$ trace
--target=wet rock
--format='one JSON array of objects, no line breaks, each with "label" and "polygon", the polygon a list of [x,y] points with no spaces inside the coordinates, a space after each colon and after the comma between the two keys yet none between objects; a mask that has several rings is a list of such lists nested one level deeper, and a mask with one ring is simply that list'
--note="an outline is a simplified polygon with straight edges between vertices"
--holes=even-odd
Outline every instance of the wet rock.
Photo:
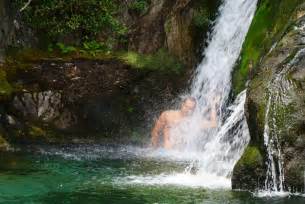
[{"label": "wet rock", "polygon": [[[0,152],[3,151],[9,150],[7,149],[10,147],[9,144],[5,138],[4,139],[5,132],[1,124],[0,127]],[[0,118],[1,120],[1,116],[0,114]]]},{"label": "wet rock", "polygon": [[[13,126],[6,120],[5,125],[9,132],[10,138],[15,142],[27,143],[56,142],[72,142],[76,138],[90,137],[92,139],[108,138],[113,140],[130,137],[131,134],[141,138],[134,141],[146,140],[153,121],[160,111],[173,102],[175,97],[185,86],[186,81],[184,75],[178,75],[161,71],[139,70],[116,60],[71,60],[67,61],[46,59],[32,62],[27,69],[17,69],[18,83],[22,85],[22,89],[14,94],[13,100],[7,103],[6,113],[13,116],[19,127],[15,132]],[[70,135],[65,137],[62,135]]]},{"label": "wet rock", "polygon": [[0,151],[4,151],[8,149],[9,148],[9,144],[8,143],[4,138],[0,136]]},{"label": "wet rock", "polygon": [[232,188],[235,189],[245,189],[255,191],[264,186],[260,185],[264,182],[265,178],[265,166],[263,157],[261,152],[258,148],[253,146],[249,146],[245,151],[241,159],[239,160],[234,169],[232,177]]},{"label": "wet rock", "polygon": [[[304,144],[305,126],[305,91],[305,77],[305,45],[301,43],[302,39],[305,34],[305,16],[298,15],[293,24],[289,26],[282,37],[273,48],[263,59],[259,65],[249,84],[246,108],[247,116],[251,137],[251,141],[250,145],[261,150],[263,164],[267,163],[266,147],[264,143],[264,136],[266,120],[270,130],[266,133],[270,138],[272,143],[277,144],[281,147],[272,153],[275,159],[276,171],[277,177],[279,172],[277,160],[282,161],[283,165],[284,178],[284,186],[285,190],[298,191],[303,191],[304,185],[305,148]],[[234,169],[232,184],[234,188],[250,189],[255,189],[264,187],[264,177],[266,174],[266,167],[263,165],[251,164],[248,170],[243,166],[247,151]],[[270,106],[269,114],[266,114],[267,110],[267,106]],[[254,174],[261,171],[260,175]],[[283,153],[279,157],[278,152]],[[254,179],[259,179],[255,183]],[[267,104],[270,99],[270,105]],[[252,180],[249,175],[253,176]]]},{"label": "wet rock", "polygon": [[15,97],[13,101],[13,105],[16,110],[21,112],[25,118],[26,117],[40,119],[44,121],[49,121],[59,116],[62,107],[61,98],[61,94],[57,92],[47,91],[43,92],[34,93],[36,92],[21,94]]}]

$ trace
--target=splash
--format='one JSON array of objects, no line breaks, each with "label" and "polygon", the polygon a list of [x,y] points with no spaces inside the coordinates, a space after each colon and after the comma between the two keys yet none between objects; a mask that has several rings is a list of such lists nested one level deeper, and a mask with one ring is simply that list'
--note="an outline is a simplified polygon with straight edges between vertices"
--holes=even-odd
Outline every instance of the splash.
[{"label": "splash", "polygon": [[271,80],[268,86],[268,91],[269,95],[266,108],[264,131],[264,144],[266,148],[267,152],[267,163],[266,161],[267,169],[265,183],[265,187],[263,191],[258,192],[258,196],[281,196],[290,195],[290,193],[286,191],[284,184],[285,181],[284,162],[280,141],[279,134],[280,130],[277,124],[280,122],[278,121],[279,115],[276,115],[281,112],[281,107],[288,105],[290,100],[289,93],[293,90],[294,86],[293,82],[286,77],[288,71],[291,70],[292,65],[304,55],[305,49],[300,49],[296,54],[294,58],[279,72],[275,76],[274,80]]},{"label": "splash", "polygon": [[[231,90],[231,81],[232,71],[239,56],[247,33],[255,12],[257,4],[257,0],[224,0],[219,10],[219,15],[212,33],[212,37],[208,46],[204,53],[204,59],[199,65],[195,74],[189,95],[194,96],[197,101],[197,107],[194,114],[188,123],[182,124],[182,129],[188,130],[187,134],[181,134],[174,132],[172,136],[177,143],[184,144],[178,148],[184,152],[197,151],[200,155],[199,159],[192,162],[190,171],[197,171],[196,175],[210,174],[211,175],[229,179],[236,161],[237,162],[249,141],[249,135],[247,126],[244,115],[244,106],[246,95],[246,91],[242,92],[231,106],[227,105],[229,94]],[[202,121],[208,121],[210,109],[212,101],[218,97],[216,107],[218,118],[218,127],[213,129],[202,129]]]},{"label": "splash", "polygon": [[[207,188],[231,188],[231,175],[235,164],[242,154],[249,141],[249,134],[244,112],[244,107],[246,96],[246,91],[242,92],[231,105],[227,105],[228,100],[231,89],[231,79],[232,71],[241,52],[242,46],[255,12],[257,4],[257,0],[224,0],[219,9],[219,14],[211,34],[209,45],[203,53],[204,57],[203,61],[198,65],[189,94],[197,99],[197,107],[192,116],[187,120],[171,131],[171,138],[174,145],[174,151],[187,155],[192,154],[196,155],[190,159],[191,163],[183,172],[173,172],[170,174],[139,176],[127,178],[130,183],[154,185],[158,184],[160,185],[171,184],[176,185],[199,186]],[[202,121],[208,121],[211,104],[211,100],[218,98],[216,107],[218,118],[218,127],[211,129],[202,129]]]}]

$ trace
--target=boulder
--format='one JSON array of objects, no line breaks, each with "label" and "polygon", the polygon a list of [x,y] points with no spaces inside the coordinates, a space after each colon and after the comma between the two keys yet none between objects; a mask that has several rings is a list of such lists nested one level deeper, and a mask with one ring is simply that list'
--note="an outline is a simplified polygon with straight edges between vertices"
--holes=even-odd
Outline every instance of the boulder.
[{"label": "boulder", "polygon": [[257,154],[251,154],[258,162],[248,163],[254,159],[247,160],[249,152],[247,151],[238,163],[234,170],[232,182],[234,188],[245,189],[261,189],[264,185],[264,178],[266,175],[266,164],[268,161],[266,142],[266,135],[270,138],[267,142],[272,145],[272,150],[271,154],[275,161],[277,178],[281,169],[284,176],[284,189],[292,191],[304,191],[305,151],[305,90],[305,28],[304,5],[301,5],[293,14],[294,20],[287,26],[281,39],[275,43],[268,53],[264,56],[257,67],[248,87],[246,110],[251,138],[250,146],[257,149]]}]

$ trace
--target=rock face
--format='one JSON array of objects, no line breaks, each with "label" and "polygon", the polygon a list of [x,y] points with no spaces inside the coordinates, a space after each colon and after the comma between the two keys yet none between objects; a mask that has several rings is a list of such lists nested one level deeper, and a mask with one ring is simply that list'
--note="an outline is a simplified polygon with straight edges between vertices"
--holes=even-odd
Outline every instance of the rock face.
[{"label": "rock face", "polygon": [[184,87],[186,81],[183,75],[135,69],[117,60],[72,60],[68,61],[44,60],[29,63],[27,69],[18,70],[16,83],[22,87],[21,91],[15,93],[12,100],[5,104],[5,114],[2,123],[9,136],[9,141],[21,143],[46,142],[70,142],[76,138],[100,139],[123,140],[128,139],[132,142],[148,141],[146,137],[149,133],[150,126],[154,119],[165,106],[170,105],[173,100]]},{"label": "rock face", "polygon": [[166,43],[169,51],[175,55],[180,59],[186,64],[194,64],[196,55],[195,56],[196,51],[195,40],[193,36],[192,22],[194,14],[194,9],[190,7],[191,3],[191,0],[186,0],[182,1],[177,1],[173,8],[165,24],[166,39]]},{"label": "rock face", "polygon": [[[135,13],[129,6],[136,0],[125,0],[118,3],[119,9],[117,14],[118,18],[123,22],[128,29],[128,37],[126,35],[127,47],[126,42],[113,45],[115,49],[119,49],[126,48],[130,51],[135,51],[144,54],[150,54],[155,53],[161,49],[168,49],[169,53],[176,56],[190,68],[197,62],[198,51],[201,48],[208,30],[209,22],[215,18],[217,9],[220,2],[219,0],[211,2],[207,0],[201,0],[197,1],[193,0],[155,0],[147,1],[148,6],[147,10],[142,13]],[[21,13],[14,8],[11,1],[5,0],[0,2],[0,15],[1,19],[0,24],[0,44],[1,50],[11,46],[16,47],[31,47],[44,46],[46,39],[40,39],[41,35],[38,31],[29,29],[20,19]],[[69,36],[60,40],[68,44],[78,44],[80,40],[76,37]],[[198,28],[194,23],[194,17],[199,16],[200,20],[207,23]],[[103,41],[103,36],[108,35],[101,31],[97,38]],[[200,13],[204,9],[206,13]]]},{"label": "rock face", "polygon": [[7,3],[6,1],[0,1],[0,20],[1,18],[0,25],[0,59],[2,62],[3,58],[2,60],[4,53],[4,48],[5,48],[10,44],[12,44],[14,36],[14,29],[13,20],[8,12]]},{"label": "rock face", "polygon": [[195,15],[199,13],[202,8],[206,9],[208,12],[205,16],[201,15],[202,21],[206,21],[213,20],[220,1],[216,1],[210,2],[206,0],[194,1],[196,0],[177,0],[173,1],[165,0],[152,0],[150,6],[149,12],[137,20],[136,25],[130,36],[129,49],[137,51],[141,53],[151,53],[155,52],[161,48],[167,48],[169,52],[177,57],[188,66],[191,67],[196,63],[197,53],[200,48],[204,43],[205,36],[208,30],[208,24],[196,29],[194,22]]},{"label": "rock face", "polygon": [[0,135],[0,152],[3,151],[7,150],[9,146],[6,140]]},{"label": "rock face", "polygon": [[267,137],[272,150],[271,154],[275,161],[276,175],[278,180],[280,169],[278,164],[282,164],[284,177],[284,186],[285,190],[298,191],[304,191],[305,151],[305,71],[305,18],[304,13],[305,5],[303,4],[293,14],[293,23],[289,25],[281,39],[274,45],[260,63],[252,78],[248,88],[248,95],[246,105],[246,109],[251,138],[251,143],[244,155],[235,167],[232,180],[233,188],[242,189],[249,189],[253,190],[264,187],[265,180],[267,169],[268,156],[266,142]]},{"label": "rock face", "polygon": [[0,58],[0,63],[4,60],[3,58],[5,53],[5,49],[9,47],[24,46],[30,46],[35,44],[36,39],[33,35],[30,29],[29,29],[22,24],[19,20],[18,12],[13,9],[10,1],[8,0],[1,0],[0,3]]},{"label": "rock face", "polygon": [[[138,70],[117,60],[83,59],[74,60],[52,59],[52,60],[37,56],[35,60],[27,63],[25,68],[18,69],[14,74],[8,73],[16,71],[10,67],[5,70],[0,67],[0,100],[1,118],[0,127],[4,130],[6,139],[10,142],[28,143],[35,142],[69,142],[79,135],[83,137],[88,135],[107,138],[124,136],[136,141],[139,135],[149,134],[151,124],[160,111],[170,104],[180,91],[184,89],[188,80],[191,69],[179,76],[174,73],[165,73],[159,70]],[[119,1],[120,10],[116,13],[128,29],[127,44],[114,46],[114,51],[118,50],[131,51],[150,55],[164,49],[177,57],[190,69],[196,62],[197,55],[208,29],[208,23],[199,28],[194,25],[194,17],[199,8],[209,11],[208,15],[196,15],[208,22],[213,19],[220,1],[214,1],[202,0],[198,1],[188,0],[157,0],[147,1],[149,6],[145,12],[136,14],[127,6],[135,0]],[[35,48],[41,40],[35,34],[35,30],[28,30],[18,19],[20,13],[11,8],[11,1],[0,1],[0,49],[18,45],[24,48]],[[63,37],[63,43],[79,42],[79,39],[70,39],[65,42]],[[20,62],[22,67],[24,62]],[[99,37],[103,37],[102,33]]]}]

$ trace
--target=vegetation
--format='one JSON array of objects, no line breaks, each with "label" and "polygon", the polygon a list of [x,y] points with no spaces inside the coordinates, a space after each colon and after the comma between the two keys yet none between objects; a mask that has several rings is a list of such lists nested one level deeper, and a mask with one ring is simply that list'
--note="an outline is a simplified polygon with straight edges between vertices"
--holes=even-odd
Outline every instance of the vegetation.
[{"label": "vegetation", "polygon": [[[76,51],[76,48],[73,46],[67,46],[63,43],[56,43],[56,47],[59,49],[62,54],[67,54],[72,53]],[[53,46],[51,46],[53,45],[49,46],[48,50],[51,52],[53,51]]]},{"label": "vegetation", "polygon": [[[117,1],[111,0],[70,0],[66,1],[58,0],[41,0],[39,1],[32,1],[28,7],[22,11],[21,15],[26,23],[36,30],[47,33],[47,36],[56,41],[57,39],[68,36],[74,36],[83,41],[89,39],[96,37],[101,31],[109,35],[119,37],[125,34],[127,31],[126,27],[115,17],[119,9]],[[13,0],[16,7],[20,8],[24,6],[28,0]]]},{"label": "vegetation", "polygon": [[6,77],[6,73],[3,69],[2,71],[0,66],[0,100],[3,97],[9,97],[12,93],[13,89],[9,83],[8,82]]},{"label": "vegetation", "polygon": [[1,132],[0,134],[0,151],[5,150],[9,147],[9,146],[6,140],[2,137]]},{"label": "vegetation", "polygon": [[155,53],[151,54],[140,54],[135,52],[127,51],[112,51],[108,49],[102,44],[95,42],[89,42],[82,47],[77,47],[60,43],[55,44],[57,45],[50,46],[48,51],[41,50],[37,49],[26,49],[20,50],[16,53],[8,58],[7,59],[5,65],[6,67],[10,67],[8,75],[10,76],[14,76],[16,71],[17,70],[30,68],[32,63],[38,61],[42,59],[51,59],[62,60],[67,61],[75,59],[94,60],[117,60],[128,65],[132,68],[143,70],[151,70],[160,71],[166,73],[181,74],[183,70],[184,66],[177,58],[172,55],[165,49],[161,49]]},{"label": "vegetation", "polygon": [[235,189],[248,189],[254,191],[261,188],[262,186],[261,182],[264,182],[265,178],[265,174],[266,172],[264,162],[264,157],[262,156],[262,152],[257,147],[249,145],[245,150],[243,155],[236,165],[235,165],[232,177],[232,187]]},{"label": "vegetation", "polygon": [[285,27],[289,26],[290,21],[293,13],[298,5],[304,1],[301,0],[262,0],[256,13],[244,44],[242,53],[241,57],[241,61],[234,73],[233,80],[234,93],[237,94],[244,89],[245,83],[248,78],[251,66],[254,70],[258,64],[262,56],[268,53],[274,43],[278,41],[286,30]]},{"label": "vegetation", "polygon": [[209,12],[209,10],[205,7],[201,8],[200,8],[196,10],[195,10],[193,18],[193,23],[195,27],[200,28],[206,28],[209,24],[210,20],[212,17],[212,16]]},{"label": "vegetation", "polygon": [[245,151],[242,157],[238,163],[237,165],[241,165],[245,167],[245,168],[250,167],[248,168],[255,167],[256,167],[262,164],[263,162],[263,158],[261,154],[259,149],[256,147],[252,146],[248,146]]},{"label": "vegetation", "polygon": [[144,55],[133,52],[128,52],[122,54],[118,57],[126,63],[136,68],[140,69],[159,70],[167,72],[172,72],[178,74],[181,72],[183,67],[181,63],[179,63],[177,59],[171,55],[165,50],[164,49],[160,49],[159,51],[154,54],[148,55]]},{"label": "vegetation", "polygon": [[147,12],[145,11],[147,11],[149,6],[149,2],[146,0],[135,0],[128,4],[129,9],[133,11],[134,11],[139,14],[143,14]]},{"label": "vegetation", "polygon": [[47,133],[46,131],[41,128],[37,126],[30,126],[29,128],[28,135],[29,137],[34,138],[42,138],[46,137]]}]

